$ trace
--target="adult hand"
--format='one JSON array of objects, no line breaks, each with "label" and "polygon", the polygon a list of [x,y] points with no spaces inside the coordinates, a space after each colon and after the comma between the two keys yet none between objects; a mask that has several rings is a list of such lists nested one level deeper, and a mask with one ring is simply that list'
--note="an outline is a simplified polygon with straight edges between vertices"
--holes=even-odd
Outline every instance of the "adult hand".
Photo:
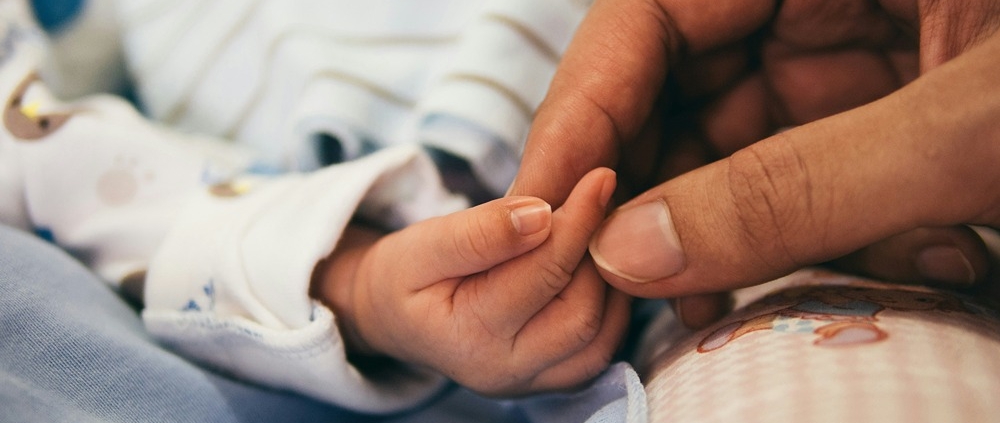
[{"label": "adult hand", "polygon": [[[1000,63],[1000,39],[994,35],[1000,16],[1000,4],[992,1],[856,0],[715,1],[708,3],[683,0],[598,0],[579,30],[538,113],[512,193],[537,195],[557,205],[578,177],[595,166],[617,166],[640,190],[676,173],[676,157],[666,169],[649,160],[673,147],[688,151],[687,167],[735,154],[660,185],[622,205],[593,240],[591,251],[603,274],[613,285],[636,296],[673,297],[720,291],[766,281],[805,265],[827,261],[857,251],[842,262],[886,279],[967,284],[984,279],[988,267],[983,242],[962,223],[1000,227],[1000,169],[1000,90],[995,70]],[[708,320],[718,304],[710,297],[700,297],[699,307],[683,307],[689,323]],[[677,122],[692,122],[693,130],[678,130]],[[787,126],[796,128],[754,143]]]}]

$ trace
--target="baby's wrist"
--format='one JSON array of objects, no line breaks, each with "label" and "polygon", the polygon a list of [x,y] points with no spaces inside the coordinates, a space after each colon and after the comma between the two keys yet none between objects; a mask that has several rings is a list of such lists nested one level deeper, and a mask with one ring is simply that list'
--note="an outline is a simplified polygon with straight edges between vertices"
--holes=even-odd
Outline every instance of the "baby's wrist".
[{"label": "baby's wrist", "polygon": [[335,318],[348,361],[367,378],[378,380],[389,380],[408,373],[406,366],[394,358],[380,352],[370,345],[363,335],[359,323],[366,318],[357,314],[365,307],[358,307],[363,289],[357,289],[359,284],[363,282],[356,279],[357,271],[366,252],[378,237],[377,235],[365,235],[351,234],[352,229],[347,229],[341,243],[331,255],[318,263],[314,271],[311,295],[331,308],[335,314]]},{"label": "baby's wrist", "polygon": [[358,322],[364,319],[358,315],[364,307],[358,307],[360,291],[357,285],[362,282],[357,280],[358,268],[368,250],[382,234],[370,229],[351,226],[346,229],[334,252],[318,263],[314,271],[310,293],[312,297],[322,302],[334,312],[337,324],[346,352],[349,356],[377,356],[381,354],[370,345],[362,334]]}]

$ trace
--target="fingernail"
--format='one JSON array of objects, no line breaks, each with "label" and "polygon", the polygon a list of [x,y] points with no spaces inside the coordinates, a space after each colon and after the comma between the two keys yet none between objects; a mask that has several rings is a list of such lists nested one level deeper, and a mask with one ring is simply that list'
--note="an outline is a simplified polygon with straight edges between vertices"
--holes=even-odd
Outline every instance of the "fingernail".
[{"label": "fingernail", "polygon": [[685,257],[672,221],[667,204],[657,201],[629,208],[612,214],[604,224],[592,241],[590,251],[595,263],[605,270],[625,279],[638,283],[647,282],[671,276],[680,272],[685,267]]},{"label": "fingernail", "polygon": [[605,179],[600,195],[600,203],[602,207],[607,207],[614,193],[616,186],[616,180],[614,176],[616,174],[613,172],[609,172],[612,176]]},{"label": "fingernail", "polygon": [[976,279],[975,271],[970,261],[958,248],[951,246],[933,246],[924,249],[917,256],[915,265],[919,273],[925,278],[937,281],[965,285],[972,285]]},{"label": "fingernail", "polygon": [[551,218],[551,207],[548,203],[541,201],[536,201],[529,204],[519,206],[511,211],[511,218],[513,225],[518,233],[524,236],[530,235],[541,231],[549,226]]}]

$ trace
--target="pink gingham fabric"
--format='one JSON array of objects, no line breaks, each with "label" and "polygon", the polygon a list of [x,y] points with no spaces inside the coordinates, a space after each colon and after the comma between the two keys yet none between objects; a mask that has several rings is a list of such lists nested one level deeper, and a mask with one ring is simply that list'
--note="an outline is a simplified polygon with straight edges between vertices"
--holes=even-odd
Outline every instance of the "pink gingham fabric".
[{"label": "pink gingham fabric", "polygon": [[[639,367],[646,389],[650,422],[1000,422],[1000,320],[994,309],[963,296],[920,288],[889,285],[809,269],[767,286],[773,293],[759,300],[761,289],[742,293],[738,303],[747,304],[717,324],[667,345],[651,345],[652,357]],[[664,334],[649,333],[647,339],[671,339],[667,332],[677,330],[675,323],[650,327]]]}]

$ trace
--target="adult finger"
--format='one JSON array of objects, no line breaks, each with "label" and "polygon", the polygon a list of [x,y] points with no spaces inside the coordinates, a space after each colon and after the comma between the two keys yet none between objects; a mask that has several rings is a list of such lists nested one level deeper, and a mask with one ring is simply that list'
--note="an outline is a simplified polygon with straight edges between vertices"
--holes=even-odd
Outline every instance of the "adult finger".
[{"label": "adult finger", "polygon": [[722,318],[732,310],[733,306],[733,298],[731,292],[713,292],[713,293],[689,295],[675,299],[672,305],[677,318],[687,327],[693,329],[700,329],[706,327]]},{"label": "adult finger", "polygon": [[826,261],[906,230],[926,226],[945,226],[961,223],[995,224],[998,201],[993,193],[1000,180],[994,164],[1000,157],[1000,98],[992,75],[1000,60],[1000,38],[995,38],[929,73],[894,94],[860,108],[790,130],[753,145],[725,159],[676,178],[636,198],[612,215],[592,241],[591,252],[604,277],[623,291],[640,296],[669,297],[729,289],[764,282],[808,264]]},{"label": "adult finger", "polygon": [[814,52],[781,52],[784,48],[772,43],[765,51],[766,68],[764,72],[750,75],[739,81],[707,107],[701,120],[706,141],[712,145],[723,155],[728,155],[766,137],[781,128],[803,124],[860,106],[891,93],[907,82],[885,54],[864,49],[845,49]]},{"label": "adult finger", "polygon": [[553,212],[551,232],[543,244],[529,252],[492,268],[467,280],[459,286],[455,294],[456,306],[467,306],[496,337],[513,338],[530,319],[548,304],[567,287],[586,253],[588,241],[605,216],[607,204],[615,187],[614,172],[603,168],[592,171],[583,178],[562,207]]},{"label": "adult finger", "polygon": [[593,6],[574,37],[554,77],[546,98],[540,106],[529,134],[520,170],[509,193],[517,195],[535,195],[557,206],[565,199],[574,183],[588,171],[596,167],[614,165],[619,145],[632,139],[640,133],[661,90],[671,60],[681,55],[684,50],[702,51],[746,36],[769,19],[775,7],[774,0],[747,2],[740,0],[714,1],[712,7],[691,7],[690,3],[682,0],[599,0]]},{"label": "adult finger", "polygon": [[985,279],[989,268],[989,258],[985,243],[973,229],[963,225],[943,228],[921,228],[888,238],[849,254],[832,262],[834,266],[846,271],[868,275],[883,280],[905,283],[918,283],[958,288],[967,288]]},{"label": "adult finger", "polygon": [[[963,225],[940,228],[920,228],[887,238],[832,261],[830,265],[843,271],[870,276],[882,280],[910,284],[920,284],[960,289],[965,289],[985,283],[990,271],[989,253],[983,240],[973,229]],[[733,307],[729,293],[712,293],[691,296],[677,299],[673,305],[678,317],[687,327],[698,329],[713,323],[725,315]]]}]

